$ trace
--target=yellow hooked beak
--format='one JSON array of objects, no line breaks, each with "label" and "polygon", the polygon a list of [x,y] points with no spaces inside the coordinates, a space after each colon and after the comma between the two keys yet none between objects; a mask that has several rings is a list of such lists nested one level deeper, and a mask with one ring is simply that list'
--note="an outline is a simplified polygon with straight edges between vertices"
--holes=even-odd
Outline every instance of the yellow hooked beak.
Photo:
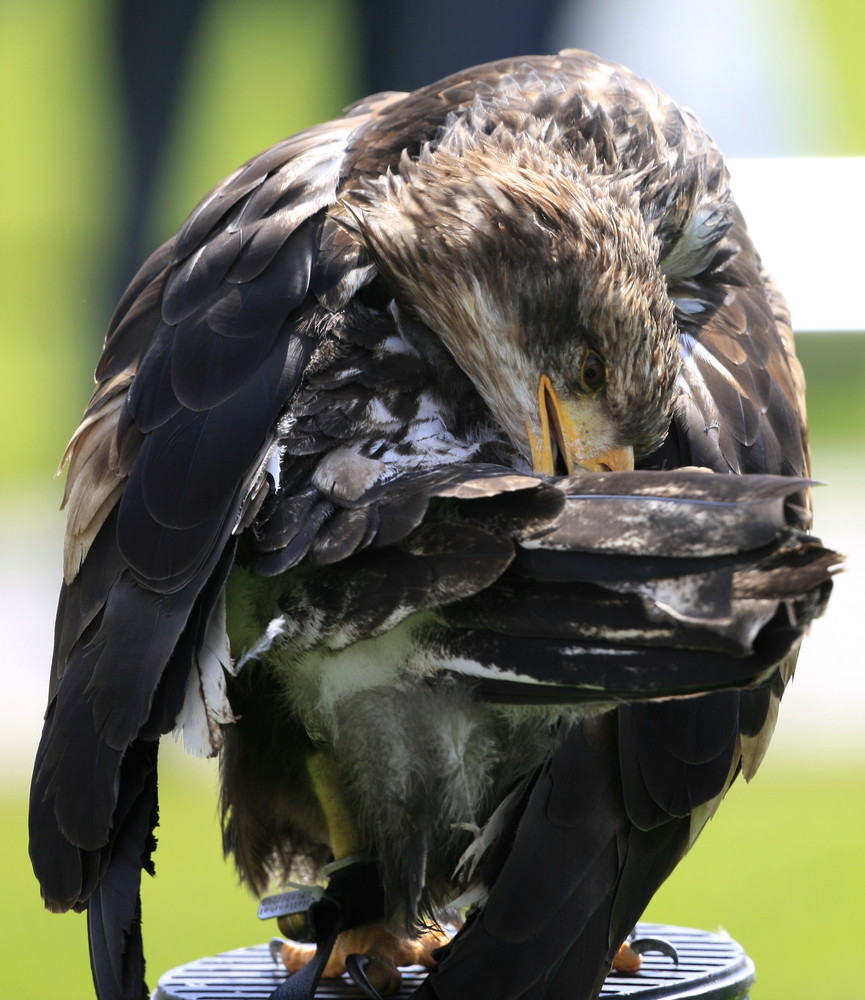
[{"label": "yellow hooked beak", "polygon": [[546,475],[556,475],[556,458],[560,454],[570,475],[578,469],[599,472],[632,470],[634,466],[634,455],[632,446],[619,446],[598,451],[591,442],[600,435],[602,428],[592,421],[593,412],[587,407],[579,407],[559,397],[547,375],[542,375],[538,386],[538,404],[540,420],[540,434],[527,422],[534,471]]}]

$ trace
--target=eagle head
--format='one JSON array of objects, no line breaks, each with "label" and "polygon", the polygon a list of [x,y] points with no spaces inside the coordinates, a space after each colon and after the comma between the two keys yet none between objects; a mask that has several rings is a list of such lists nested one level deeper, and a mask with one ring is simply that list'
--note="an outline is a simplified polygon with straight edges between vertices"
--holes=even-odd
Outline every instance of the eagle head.
[{"label": "eagle head", "polygon": [[427,144],[415,159],[404,155],[396,171],[363,182],[346,192],[337,210],[339,221],[361,241],[400,304],[410,309],[440,338],[533,469],[546,475],[583,468],[602,471],[633,468],[635,458],[655,450],[667,434],[680,362],[675,312],[659,264],[658,242],[639,209],[636,187],[640,178],[584,155],[578,162],[561,141],[553,124],[528,117],[524,130],[487,126],[468,113],[453,120],[436,142]]}]

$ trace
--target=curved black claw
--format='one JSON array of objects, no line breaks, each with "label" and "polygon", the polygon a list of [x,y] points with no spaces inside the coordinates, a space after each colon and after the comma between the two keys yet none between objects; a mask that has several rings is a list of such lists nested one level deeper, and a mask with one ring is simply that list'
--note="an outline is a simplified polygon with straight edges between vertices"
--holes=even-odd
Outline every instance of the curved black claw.
[{"label": "curved black claw", "polygon": [[269,949],[270,955],[274,963],[281,968],[285,968],[282,958],[282,952],[285,941],[279,937],[272,937],[269,943]]},{"label": "curved black claw", "polygon": [[639,955],[643,955],[649,953],[659,953],[671,959],[675,965],[679,965],[679,957],[676,949],[672,943],[662,938],[644,937],[638,937],[633,939],[629,939],[627,943],[630,948]]},{"label": "curved black claw", "polygon": [[380,994],[367,978],[366,970],[372,960],[368,954],[355,954],[347,955],[345,962],[346,971],[351,979],[364,995],[372,1000],[383,1000]]}]

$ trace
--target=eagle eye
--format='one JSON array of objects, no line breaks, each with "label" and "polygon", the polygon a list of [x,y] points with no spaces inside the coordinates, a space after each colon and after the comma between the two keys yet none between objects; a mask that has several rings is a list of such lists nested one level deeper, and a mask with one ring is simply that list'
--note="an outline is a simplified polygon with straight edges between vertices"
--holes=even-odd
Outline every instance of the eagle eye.
[{"label": "eagle eye", "polygon": [[585,356],[582,363],[580,375],[583,387],[588,392],[595,393],[604,387],[606,380],[606,365],[596,352],[589,350]]}]

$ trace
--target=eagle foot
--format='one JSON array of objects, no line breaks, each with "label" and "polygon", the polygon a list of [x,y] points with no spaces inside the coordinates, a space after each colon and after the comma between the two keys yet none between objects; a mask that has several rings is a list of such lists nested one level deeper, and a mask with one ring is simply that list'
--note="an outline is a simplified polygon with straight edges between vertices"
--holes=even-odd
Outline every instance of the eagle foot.
[{"label": "eagle foot", "polygon": [[[337,978],[346,972],[348,962],[352,977],[356,978],[359,970],[363,989],[363,979],[382,996],[392,995],[398,991],[401,984],[400,966],[420,965],[429,969],[435,962],[433,952],[451,939],[444,931],[436,929],[426,931],[417,939],[400,938],[386,928],[383,921],[376,921],[343,931],[339,935],[322,974],[324,978]],[[280,957],[288,972],[296,972],[309,962],[315,954],[315,946],[287,940],[281,947]],[[355,956],[365,956],[361,963]]]},{"label": "eagle foot", "polygon": [[677,965],[679,961],[678,954],[674,946],[669,942],[661,938],[642,937],[629,939],[622,944],[612,962],[612,971],[624,974],[633,974],[641,969],[642,961],[642,955],[651,952],[658,952],[669,958]]}]

